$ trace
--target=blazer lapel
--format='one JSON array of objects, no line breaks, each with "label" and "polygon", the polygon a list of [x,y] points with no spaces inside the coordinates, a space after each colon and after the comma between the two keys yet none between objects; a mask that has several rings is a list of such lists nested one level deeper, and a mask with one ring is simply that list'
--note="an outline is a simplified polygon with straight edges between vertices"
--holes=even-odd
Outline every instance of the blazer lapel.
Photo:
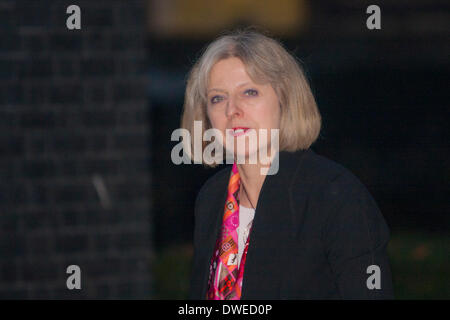
[{"label": "blazer lapel", "polygon": [[[247,254],[243,283],[243,289],[241,299],[264,299],[271,298],[276,299],[280,297],[280,284],[283,261],[281,259],[286,256],[279,247],[297,233],[295,227],[299,225],[302,213],[292,211],[292,196],[290,192],[291,185],[300,167],[301,160],[305,153],[311,152],[309,149],[293,152],[287,152],[283,151],[278,154],[279,160],[279,171],[274,175],[266,176],[260,193],[250,236],[250,242]],[[211,214],[206,215],[208,219],[203,225],[207,228],[204,233],[204,247],[201,256],[203,269],[202,274],[202,297],[206,296],[208,281],[210,262],[218,235],[221,227],[224,207],[227,195],[227,189],[231,167],[221,180],[216,187],[217,191],[211,199]]]},{"label": "blazer lapel", "polygon": [[206,228],[204,241],[205,245],[203,254],[201,255],[203,260],[201,265],[205,267],[202,274],[202,291],[201,296],[205,298],[208,287],[209,269],[212,256],[222,223],[224,208],[228,190],[228,184],[231,172],[231,165],[228,171],[227,169],[228,174],[224,175],[224,178],[219,183],[214,198],[211,199],[211,211],[207,215],[208,221],[204,224]]},{"label": "blazer lapel", "polygon": [[260,193],[250,236],[250,240],[244,274],[242,293],[241,299],[280,299],[281,276],[283,264],[283,259],[287,256],[282,249],[284,244],[295,234],[295,227],[299,221],[298,212],[293,215],[291,208],[292,207],[291,184],[300,167],[302,157],[306,151],[298,151],[293,153],[279,152],[279,170],[277,174],[266,176]]}]

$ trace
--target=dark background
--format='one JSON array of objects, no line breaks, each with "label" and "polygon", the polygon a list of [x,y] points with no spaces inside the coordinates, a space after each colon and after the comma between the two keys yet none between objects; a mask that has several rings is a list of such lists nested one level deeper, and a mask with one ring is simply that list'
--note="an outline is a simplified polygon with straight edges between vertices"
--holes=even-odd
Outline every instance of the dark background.
[{"label": "dark background", "polygon": [[[445,233],[449,231],[450,202],[448,202],[450,174],[448,163],[449,151],[448,106],[449,62],[450,47],[448,41],[449,23],[443,19],[450,17],[449,6],[442,1],[416,1],[398,4],[380,2],[382,19],[382,30],[369,30],[365,27],[367,2],[358,1],[345,5],[346,1],[310,2],[312,14],[309,29],[299,35],[284,37],[277,35],[289,51],[300,59],[309,79],[323,119],[323,128],[319,138],[312,148],[321,154],[344,165],[359,177],[375,197],[393,232],[414,228],[434,232]],[[192,239],[192,228],[185,228],[193,219],[182,207],[192,207],[195,196],[195,192],[215,170],[192,166],[186,168],[173,165],[170,160],[170,150],[175,144],[157,143],[170,137],[170,133],[179,126],[184,94],[184,77],[198,54],[209,39],[202,41],[179,39],[162,39],[150,36],[148,40],[151,65],[150,75],[158,76],[158,68],[165,70],[164,90],[154,89],[158,84],[150,83],[150,98],[153,102],[154,154],[164,155],[154,160],[156,180],[172,188],[157,187],[158,193],[154,203],[159,208],[155,217],[157,243],[165,244]],[[239,27],[251,24],[240,22]]]},{"label": "dark background", "polygon": [[[289,51],[300,59],[309,79],[323,119],[323,129],[312,149],[350,169],[367,187],[377,202],[391,229],[390,253],[396,298],[449,298],[449,177],[449,149],[448,109],[450,4],[443,1],[300,1],[302,23],[278,27],[270,14],[273,1],[221,2],[221,10],[214,11],[214,5],[202,0],[190,1],[119,1],[19,1],[1,0],[0,5],[0,298],[91,298],[185,298],[192,254],[193,208],[197,192],[206,179],[219,169],[206,169],[200,165],[178,166],[171,163],[170,152],[176,142],[170,141],[170,135],[180,124],[186,75],[203,47],[223,31],[250,25],[260,27],[281,41]],[[152,22],[171,11],[206,18],[198,33],[187,24],[174,29]],[[78,264],[82,271],[82,290],[69,291],[66,287],[66,268],[71,264]],[[72,3],[81,7],[82,29],[67,31],[65,10]],[[381,7],[381,30],[368,30],[366,9],[371,3]],[[227,24],[210,26],[207,15],[220,17],[225,14],[231,16]],[[270,13],[256,20],[249,10],[264,11]],[[294,1],[276,1],[280,7]],[[201,10],[208,5],[208,14]]]}]

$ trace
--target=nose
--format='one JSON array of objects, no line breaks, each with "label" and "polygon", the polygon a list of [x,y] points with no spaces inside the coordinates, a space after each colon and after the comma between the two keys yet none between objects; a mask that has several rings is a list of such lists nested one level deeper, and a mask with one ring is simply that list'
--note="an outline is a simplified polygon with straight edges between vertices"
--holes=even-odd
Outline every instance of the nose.
[{"label": "nose", "polygon": [[226,116],[229,117],[238,116],[242,115],[242,109],[240,108],[240,104],[236,98],[232,97],[230,97],[227,102],[226,112]]}]

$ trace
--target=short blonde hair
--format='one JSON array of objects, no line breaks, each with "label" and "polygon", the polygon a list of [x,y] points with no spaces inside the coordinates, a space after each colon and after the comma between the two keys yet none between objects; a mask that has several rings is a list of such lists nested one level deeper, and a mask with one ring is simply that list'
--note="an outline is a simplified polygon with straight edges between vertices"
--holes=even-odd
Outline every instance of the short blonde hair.
[{"label": "short blonde hair", "polygon": [[[183,112],[181,122],[181,127],[187,129],[192,137],[194,130],[194,121],[202,121],[202,134],[212,127],[206,112],[207,100],[207,90],[210,71],[217,62],[226,58],[235,57],[239,58],[246,67],[248,74],[255,83],[270,83],[278,96],[281,110],[279,138],[279,151],[288,151],[293,152],[297,150],[309,148],[319,135],[321,127],[321,117],[314,98],[307,80],[301,67],[295,58],[285,50],[281,43],[259,32],[251,30],[239,30],[221,36],[208,45],[201,56],[194,65],[189,74],[187,82]],[[208,142],[203,141],[202,153]],[[191,150],[193,150],[193,142],[191,142]]]}]

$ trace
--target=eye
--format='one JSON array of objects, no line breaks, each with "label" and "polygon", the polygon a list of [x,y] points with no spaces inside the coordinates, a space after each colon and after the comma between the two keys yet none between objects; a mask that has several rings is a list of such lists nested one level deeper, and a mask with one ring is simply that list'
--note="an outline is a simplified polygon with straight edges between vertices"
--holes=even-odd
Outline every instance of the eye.
[{"label": "eye", "polygon": [[213,104],[217,103],[223,100],[223,97],[218,95],[217,95],[215,96],[214,96],[210,98],[210,102]]},{"label": "eye", "polygon": [[258,95],[258,91],[254,89],[249,89],[244,92],[247,95],[252,96],[256,96]]}]

